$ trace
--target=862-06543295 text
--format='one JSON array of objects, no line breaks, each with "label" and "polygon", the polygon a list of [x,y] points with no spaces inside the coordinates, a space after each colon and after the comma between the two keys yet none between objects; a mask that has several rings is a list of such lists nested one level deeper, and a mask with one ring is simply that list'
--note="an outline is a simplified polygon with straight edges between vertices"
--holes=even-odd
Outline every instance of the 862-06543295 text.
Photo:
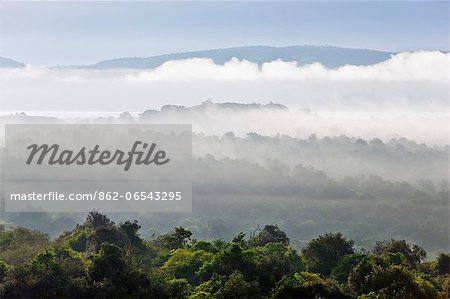
[{"label": "862-06543295 text", "polygon": [[27,193],[11,193],[9,200],[14,201],[89,201],[93,201],[97,200],[102,201],[115,201],[124,200],[129,201],[133,200],[152,201],[178,201],[182,200],[182,191],[143,191],[131,192],[103,191],[96,191],[89,193],[66,193],[54,191],[52,191],[45,193],[39,193],[35,192]]}]

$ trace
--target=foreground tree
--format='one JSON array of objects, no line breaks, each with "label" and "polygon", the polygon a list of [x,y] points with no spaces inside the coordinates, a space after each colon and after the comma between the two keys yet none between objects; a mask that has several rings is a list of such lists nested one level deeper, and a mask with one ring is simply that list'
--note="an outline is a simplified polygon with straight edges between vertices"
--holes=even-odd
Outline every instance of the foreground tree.
[{"label": "foreground tree", "polygon": [[292,276],[288,277],[288,276],[283,277],[271,294],[273,298],[346,298],[348,297],[336,282],[322,278],[316,274],[303,272],[301,273],[296,273]]},{"label": "foreground tree", "polygon": [[0,260],[0,297],[13,298],[80,298],[108,297],[119,298],[276,298],[343,298],[430,298],[445,297],[449,284],[448,274],[449,254],[442,254],[433,261],[422,263],[421,259],[424,255],[419,248],[400,241],[379,242],[373,253],[354,253],[353,241],[347,239],[339,233],[322,235],[310,241],[300,254],[290,246],[288,237],[277,226],[269,225],[247,241],[243,232],[228,242],[222,240],[198,241],[192,238],[192,233],[179,226],[154,240],[146,241],[139,234],[140,225],[135,221],[127,221],[116,224],[104,215],[93,211],[82,225],[52,241],[40,233],[21,229],[1,230],[0,235],[0,254],[6,261]]},{"label": "foreground tree", "polygon": [[409,263],[413,267],[417,267],[420,262],[426,258],[426,251],[421,247],[416,245],[412,245],[408,243],[404,240],[396,240],[392,239],[388,241],[377,242],[373,251],[375,255],[392,254],[400,253],[405,256]]},{"label": "foreground tree", "polygon": [[345,238],[341,233],[328,233],[310,241],[306,247],[302,250],[302,254],[306,263],[308,271],[321,274],[326,276],[330,275],[332,271],[343,257],[354,253],[354,242]]},{"label": "foreground tree", "polygon": [[16,228],[8,229],[4,226],[0,224],[0,260],[4,261],[7,264],[13,266],[18,266],[24,263],[34,257],[36,253],[45,250],[50,244],[50,239],[48,235],[40,232],[31,230],[24,228]]},{"label": "foreground tree", "polygon": [[438,275],[448,275],[450,271],[450,254],[441,253],[438,257],[436,261],[436,271]]},{"label": "foreground tree", "polygon": [[289,239],[284,231],[280,230],[278,226],[276,225],[266,225],[263,230],[249,240],[249,245],[253,247],[262,246],[263,246],[269,243],[280,243],[285,245],[289,245],[290,240]]},{"label": "foreground tree", "polygon": [[183,248],[187,246],[191,241],[192,232],[189,231],[182,227],[175,227],[172,231],[160,236],[156,239],[154,243],[159,246],[172,250],[173,249]]}]

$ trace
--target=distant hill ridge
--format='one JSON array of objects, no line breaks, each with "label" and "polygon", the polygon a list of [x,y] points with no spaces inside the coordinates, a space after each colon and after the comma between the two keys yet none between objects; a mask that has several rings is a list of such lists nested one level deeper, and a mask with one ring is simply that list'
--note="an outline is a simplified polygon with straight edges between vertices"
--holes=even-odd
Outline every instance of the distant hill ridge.
[{"label": "distant hill ridge", "polygon": [[25,64],[14,60],[9,58],[1,57],[0,58],[0,68],[20,68],[25,67]]},{"label": "distant hill ridge", "polygon": [[128,57],[106,60],[91,65],[69,66],[59,66],[59,68],[92,69],[104,70],[107,69],[150,69],[155,68],[170,60],[176,60],[194,58],[210,58],[217,64],[223,64],[233,58],[243,59],[261,64],[279,59],[286,61],[296,61],[299,65],[303,65],[318,62],[329,68],[335,68],[347,65],[369,65],[381,62],[387,60],[394,53],[364,49],[354,49],[329,46],[308,46],[271,47],[269,46],[251,46],[188,52],[177,53],[146,57]]}]

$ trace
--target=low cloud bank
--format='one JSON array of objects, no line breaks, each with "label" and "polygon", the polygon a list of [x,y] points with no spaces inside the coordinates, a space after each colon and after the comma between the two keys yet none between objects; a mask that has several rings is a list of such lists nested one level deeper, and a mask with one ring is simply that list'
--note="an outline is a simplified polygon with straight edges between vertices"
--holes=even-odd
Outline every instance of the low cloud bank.
[{"label": "low cloud bank", "polygon": [[167,62],[153,70],[62,70],[28,66],[22,69],[0,69],[0,88],[1,92],[0,105],[4,111],[36,110],[93,111],[142,111],[149,108],[156,108],[168,103],[191,105],[210,98],[216,101],[255,102],[276,101],[294,108],[307,108],[316,111],[338,111],[351,112],[358,111],[437,112],[448,111],[448,103],[450,54],[439,52],[417,52],[413,53],[401,53],[384,62],[368,66],[345,66],[338,69],[328,69],[320,64],[299,66],[292,62],[274,61],[259,66],[252,62],[233,59],[223,65],[215,65],[212,60],[195,58]]},{"label": "low cloud bank", "polygon": [[303,66],[299,66],[296,62],[287,62],[279,60],[265,63],[261,66],[245,60],[232,59],[223,65],[214,64],[212,59],[195,58],[183,60],[170,61],[151,71],[143,71],[133,75],[128,75],[127,79],[134,81],[169,81],[176,80],[180,81],[203,80],[226,80],[230,81],[241,80],[251,81],[256,80],[329,80],[341,82],[348,81],[362,81],[366,80],[389,81],[416,80],[429,80],[439,82],[447,82],[450,63],[448,54],[437,52],[430,52],[401,53],[393,56],[387,61],[367,66],[346,65],[337,69],[329,69],[319,63],[315,63]]},{"label": "low cloud bank", "polygon": [[164,106],[161,111],[149,110],[141,114],[140,121],[143,122],[169,124],[174,123],[191,123],[195,132],[221,136],[229,131],[238,136],[244,136],[248,133],[256,133],[267,136],[284,135],[303,138],[308,138],[312,133],[320,137],[345,135],[367,139],[378,138],[385,141],[395,138],[406,138],[431,145],[450,145],[450,116],[445,113],[406,113],[398,112],[372,113],[356,111],[346,112],[315,112],[299,109],[282,109],[269,105],[257,108],[250,105],[243,105],[239,107],[229,108],[225,106],[237,104],[218,104],[206,102],[201,105],[186,108],[181,106]]},{"label": "low cloud bank", "polygon": [[284,135],[296,138],[308,138],[314,133],[318,138],[329,137],[338,137],[342,135],[368,140],[378,138],[386,142],[392,139],[406,138],[419,143],[425,143],[430,146],[450,145],[450,115],[444,111],[440,113],[414,112],[364,112],[360,111],[338,112],[317,112],[308,110],[288,108],[282,105],[271,103],[265,105],[257,104],[217,103],[206,101],[199,105],[190,106],[170,105],[164,105],[160,110],[150,109],[136,113],[111,113],[107,112],[88,114],[81,112],[70,113],[46,112],[39,112],[27,113],[24,117],[20,114],[3,113],[8,115],[0,116],[0,128],[7,123],[57,123],[61,122],[78,123],[134,123],[177,124],[192,124],[193,132],[207,135],[221,136],[230,132],[239,137],[245,137],[249,133],[254,133],[265,136],[273,136]]}]

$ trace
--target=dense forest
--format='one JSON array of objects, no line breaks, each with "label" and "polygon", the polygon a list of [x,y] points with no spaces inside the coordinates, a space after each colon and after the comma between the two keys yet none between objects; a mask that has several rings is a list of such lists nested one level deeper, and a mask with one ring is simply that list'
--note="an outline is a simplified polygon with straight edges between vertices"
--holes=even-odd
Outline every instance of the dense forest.
[{"label": "dense forest", "polygon": [[101,213],[94,211],[89,213],[84,223],[54,239],[43,233],[19,227],[10,228],[0,227],[0,297],[12,298],[87,297],[228,298],[437,298],[447,298],[449,290],[449,253],[441,253],[434,257],[428,257],[424,249],[417,245],[395,239],[379,241],[371,251],[356,248],[353,241],[339,232],[324,234],[312,239],[299,252],[291,246],[289,237],[276,225],[266,225],[247,234],[241,233],[233,237],[231,241],[217,240],[204,241],[196,239],[192,232],[182,227],[176,227],[164,234],[155,235],[147,240],[139,235],[140,224],[136,221],[125,221],[117,224]]},{"label": "dense forest", "polygon": [[[193,133],[193,175],[193,202],[192,213],[113,213],[108,216],[117,223],[136,218],[142,227],[139,234],[149,240],[153,234],[161,235],[176,226],[182,226],[190,231],[199,239],[205,240],[218,239],[230,240],[238,233],[242,231],[248,234],[254,229],[267,223],[277,223],[290,238],[290,245],[300,251],[312,238],[330,231],[340,231],[355,242],[355,248],[373,248],[377,241],[393,238],[406,240],[422,246],[431,256],[448,251],[449,237],[449,215],[448,210],[449,184],[447,167],[450,150],[448,146],[431,146],[400,138],[383,141],[379,139],[365,139],[345,136],[320,138],[314,135],[304,138],[291,137],[286,135],[268,136],[253,133],[240,137],[232,133],[216,136]],[[25,227],[47,233],[54,238],[84,221],[85,213],[6,213],[0,204],[0,224]],[[0,183],[0,200],[4,200],[3,195],[4,186]],[[0,149],[0,165],[4,154],[4,149]],[[0,166],[0,177],[6,170]]]},{"label": "dense forest", "polygon": [[[194,131],[192,138],[192,183],[193,205],[190,213],[111,213],[107,215],[91,212],[86,220],[86,213],[10,213],[0,209],[0,297],[136,297],[227,298],[231,297],[298,298],[448,298],[449,239],[448,214],[449,183],[447,167],[450,153],[448,143],[421,143],[443,135],[438,120],[426,120],[434,129],[424,130],[419,124],[399,126],[394,122],[381,122],[377,119],[339,123],[336,130],[316,125],[325,123],[334,128],[333,119],[321,118],[314,113],[294,111],[273,103],[267,105],[226,103],[218,104],[209,101],[193,107],[166,105],[160,111],[148,110],[137,117],[125,112],[116,118],[66,120],[37,118],[20,115],[0,118],[0,123],[71,123],[192,123]],[[0,177],[6,169],[1,165],[5,150],[0,147]],[[4,185],[0,184],[0,200],[3,200]],[[393,132],[388,128],[405,129]]]}]

